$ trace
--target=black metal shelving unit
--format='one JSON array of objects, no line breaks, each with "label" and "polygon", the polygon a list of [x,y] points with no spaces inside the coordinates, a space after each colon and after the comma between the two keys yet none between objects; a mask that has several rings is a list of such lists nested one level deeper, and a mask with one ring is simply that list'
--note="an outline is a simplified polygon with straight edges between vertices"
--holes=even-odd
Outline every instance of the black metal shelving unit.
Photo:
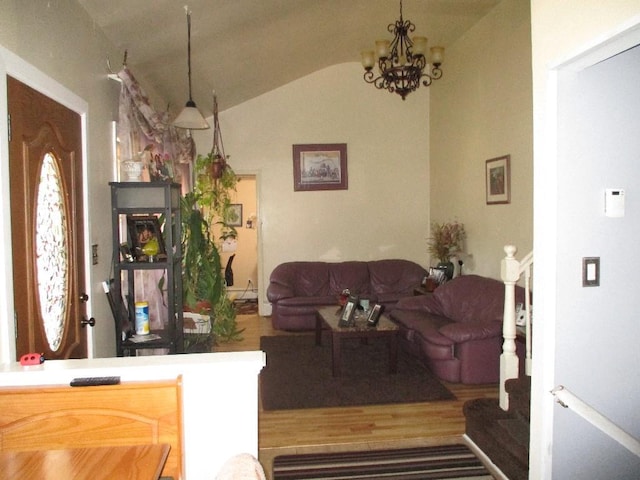
[{"label": "black metal shelving unit", "polygon": [[[181,213],[180,209],[181,185],[176,183],[146,182],[111,182],[112,233],[113,249],[113,277],[109,293],[111,305],[115,317],[117,356],[135,355],[138,350],[147,349],[167,349],[170,354],[182,353],[184,349],[182,285],[181,264],[182,255],[181,242]],[[159,329],[152,328],[150,333],[161,338],[148,341],[134,341],[138,336],[132,336],[135,332],[135,304],[136,298],[135,271],[164,270],[166,278],[162,289],[166,291],[166,318],[161,319],[165,328]],[[151,262],[129,261],[121,254],[120,245],[128,239],[126,216],[144,216],[153,215],[163,219],[163,237],[166,253],[166,259]],[[124,278],[126,283],[123,291]]]}]

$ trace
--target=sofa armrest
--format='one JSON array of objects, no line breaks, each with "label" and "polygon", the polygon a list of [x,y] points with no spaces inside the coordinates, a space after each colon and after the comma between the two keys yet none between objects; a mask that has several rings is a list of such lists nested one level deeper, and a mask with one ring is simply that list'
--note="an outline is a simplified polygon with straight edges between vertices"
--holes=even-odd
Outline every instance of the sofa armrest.
[{"label": "sofa armrest", "polygon": [[494,320],[470,322],[454,322],[444,326],[439,329],[439,333],[448,338],[458,343],[470,341],[491,338],[502,335],[502,322]]},{"label": "sofa armrest", "polygon": [[294,291],[290,287],[277,283],[271,282],[268,287],[266,294],[269,301],[273,303],[285,298],[289,298],[294,296]]}]

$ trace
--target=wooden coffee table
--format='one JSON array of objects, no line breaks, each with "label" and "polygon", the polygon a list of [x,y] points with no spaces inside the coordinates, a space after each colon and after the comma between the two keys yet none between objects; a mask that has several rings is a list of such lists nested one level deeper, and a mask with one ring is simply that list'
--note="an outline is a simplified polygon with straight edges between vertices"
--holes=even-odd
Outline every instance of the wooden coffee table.
[{"label": "wooden coffee table", "polygon": [[341,342],[343,338],[360,338],[365,344],[368,338],[380,337],[384,337],[388,340],[389,358],[389,373],[397,373],[398,343],[398,326],[383,313],[379,318],[377,326],[373,327],[367,325],[365,318],[357,319],[354,326],[350,327],[340,327],[338,324],[340,318],[341,308],[334,306],[317,308],[316,317],[316,345],[321,345],[323,326],[327,326],[331,333],[332,347],[332,362],[333,376],[337,377],[341,375]]}]

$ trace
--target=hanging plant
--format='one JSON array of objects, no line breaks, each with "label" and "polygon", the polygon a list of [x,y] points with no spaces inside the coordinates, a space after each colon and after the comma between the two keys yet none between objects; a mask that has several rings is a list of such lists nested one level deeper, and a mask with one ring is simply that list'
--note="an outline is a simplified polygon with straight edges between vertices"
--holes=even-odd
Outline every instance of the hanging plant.
[{"label": "hanging plant", "polygon": [[[182,212],[183,234],[183,283],[185,304],[192,308],[204,301],[208,309],[204,313],[209,314],[211,321],[211,331],[216,340],[227,341],[240,339],[241,330],[237,328],[236,317],[232,302],[228,299],[223,276],[220,253],[213,230],[215,225],[222,225],[223,232],[232,200],[232,192],[236,192],[236,186],[239,179],[227,162],[227,158],[224,153],[217,115],[217,103],[214,95],[214,146],[209,154],[197,156],[195,164],[195,181],[194,190],[183,197]],[[214,169],[218,169],[219,174],[213,175]]]}]

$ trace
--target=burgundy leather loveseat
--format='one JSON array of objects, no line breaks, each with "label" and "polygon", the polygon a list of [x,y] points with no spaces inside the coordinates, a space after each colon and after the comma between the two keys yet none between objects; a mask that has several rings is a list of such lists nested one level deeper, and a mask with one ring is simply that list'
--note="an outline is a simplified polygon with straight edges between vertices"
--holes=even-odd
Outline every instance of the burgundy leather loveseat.
[{"label": "burgundy leather loveseat", "polygon": [[[401,299],[390,313],[391,318],[400,325],[399,342],[402,347],[420,360],[441,379],[449,382],[469,384],[492,383],[499,381],[499,360],[502,350],[502,324],[504,305],[504,284],[498,280],[474,275],[469,275],[455,278],[439,287],[431,294]],[[516,302],[524,302],[524,289],[516,285]]]},{"label": "burgundy leather loveseat", "polygon": [[367,298],[373,303],[381,303],[388,312],[400,298],[412,295],[415,287],[419,286],[423,278],[427,273],[423,267],[411,261],[400,259],[387,259],[374,261],[349,261],[332,263],[326,262],[289,262],[281,264],[272,271],[266,297],[272,304],[272,323],[274,328],[284,330],[310,330],[314,328],[316,307],[330,305],[338,305],[338,297],[345,288],[362,298]]}]

